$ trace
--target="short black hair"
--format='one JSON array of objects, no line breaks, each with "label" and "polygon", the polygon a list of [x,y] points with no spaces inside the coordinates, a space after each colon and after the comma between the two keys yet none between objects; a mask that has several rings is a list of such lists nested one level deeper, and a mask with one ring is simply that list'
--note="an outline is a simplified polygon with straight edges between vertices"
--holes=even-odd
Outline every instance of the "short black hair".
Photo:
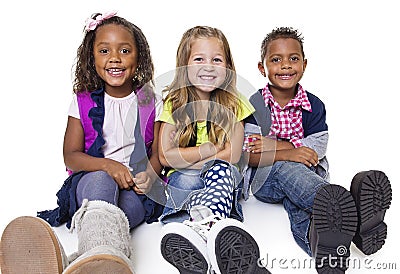
[{"label": "short black hair", "polygon": [[305,56],[303,48],[303,41],[304,39],[299,31],[291,27],[279,27],[274,29],[269,33],[268,33],[262,42],[261,49],[261,62],[263,62],[266,54],[267,48],[270,42],[280,38],[291,38],[297,40],[300,44],[303,57],[304,58],[306,57]]}]

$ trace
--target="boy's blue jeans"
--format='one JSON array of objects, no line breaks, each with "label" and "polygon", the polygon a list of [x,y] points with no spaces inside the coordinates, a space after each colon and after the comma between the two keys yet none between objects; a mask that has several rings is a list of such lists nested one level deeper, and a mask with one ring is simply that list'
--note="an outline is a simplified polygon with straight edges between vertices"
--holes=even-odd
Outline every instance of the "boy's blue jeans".
[{"label": "boy's blue jeans", "polygon": [[311,251],[308,237],[308,233],[313,204],[316,193],[320,187],[328,183],[323,178],[318,175],[310,168],[301,163],[285,161],[279,161],[274,163],[270,172],[265,182],[254,194],[257,199],[266,203],[282,203],[289,216],[292,233],[296,242],[305,252],[311,256]]}]

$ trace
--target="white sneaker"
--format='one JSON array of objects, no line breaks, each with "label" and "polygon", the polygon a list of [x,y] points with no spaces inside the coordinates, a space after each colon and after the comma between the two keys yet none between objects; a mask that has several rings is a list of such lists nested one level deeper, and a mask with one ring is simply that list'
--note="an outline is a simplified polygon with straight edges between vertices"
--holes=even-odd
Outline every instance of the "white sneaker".
[{"label": "white sneaker", "polygon": [[207,207],[203,205],[195,205],[197,206],[193,206],[190,210],[190,216],[192,221],[197,222],[201,222],[202,220],[208,218],[206,217],[214,216],[210,208]]},{"label": "white sneaker", "polygon": [[169,223],[164,226],[162,230],[161,253],[165,260],[178,269],[180,273],[198,273],[205,274],[209,273],[210,266],[207,251],[206,243],[202,237],[198,233],[188,226],[182,223]]},{"label": "white sneaker", "polygon": [[255,274],[265,274],[270,273],[267,269],[259,266],[260,253],[259,248],[255,240],[249,233],[245,231],[245,226],[240,222],[231,218],[227,218],[219,221],[212,226],[207,235],[207,248],[210,261],[213,270],[218,274],[242,273]]},{"label": "white sneaker", "polygon": [[[203,274],[211,273],[211,266],[207,252],[207,236],[211,226],[221,219],[215,215],[211,215],[199,221],[191,221],[187,220],[182,223],[169,223],[164,226],[162,230],[161,251],[163,257],[166,260],[178,269],[180,273]],[[192,216],[198,213],[191,212]],[[199,219],[195,216],[191,218],[194,219]]]}]

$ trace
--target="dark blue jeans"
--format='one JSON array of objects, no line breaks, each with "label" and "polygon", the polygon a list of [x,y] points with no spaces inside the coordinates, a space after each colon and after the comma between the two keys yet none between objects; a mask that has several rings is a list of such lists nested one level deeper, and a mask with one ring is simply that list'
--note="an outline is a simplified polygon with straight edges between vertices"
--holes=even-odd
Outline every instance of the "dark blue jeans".
[{"label": "dark blue jeans", "polygon": [[301,163],[280,161],[273,164],[272,168],[265,182],[254,194],[257,199],[266,203],[282,203],[289,216],[292,233],[296,242],[305,252],[311,256],[311,251],[308,237],[308,233],[313,204],[316,193],[320,187],[328,183],[321,177],[314,172],[312,168],[309,168]]}]

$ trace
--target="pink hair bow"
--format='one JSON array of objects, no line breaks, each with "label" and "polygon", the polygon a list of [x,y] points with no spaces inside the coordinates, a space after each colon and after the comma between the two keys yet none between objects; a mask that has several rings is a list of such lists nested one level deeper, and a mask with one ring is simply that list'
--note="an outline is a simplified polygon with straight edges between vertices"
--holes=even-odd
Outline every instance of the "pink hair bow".
[{"label": "pink hair bow", "polygon": [[88,32],[95,29],[103,20],[108,19],[116,15],[118,13],[113,11],[114,12],[109,12],[102,14],[96,16],[95,19],[89,18],[86,21],[86,25],[85,30]]}]

